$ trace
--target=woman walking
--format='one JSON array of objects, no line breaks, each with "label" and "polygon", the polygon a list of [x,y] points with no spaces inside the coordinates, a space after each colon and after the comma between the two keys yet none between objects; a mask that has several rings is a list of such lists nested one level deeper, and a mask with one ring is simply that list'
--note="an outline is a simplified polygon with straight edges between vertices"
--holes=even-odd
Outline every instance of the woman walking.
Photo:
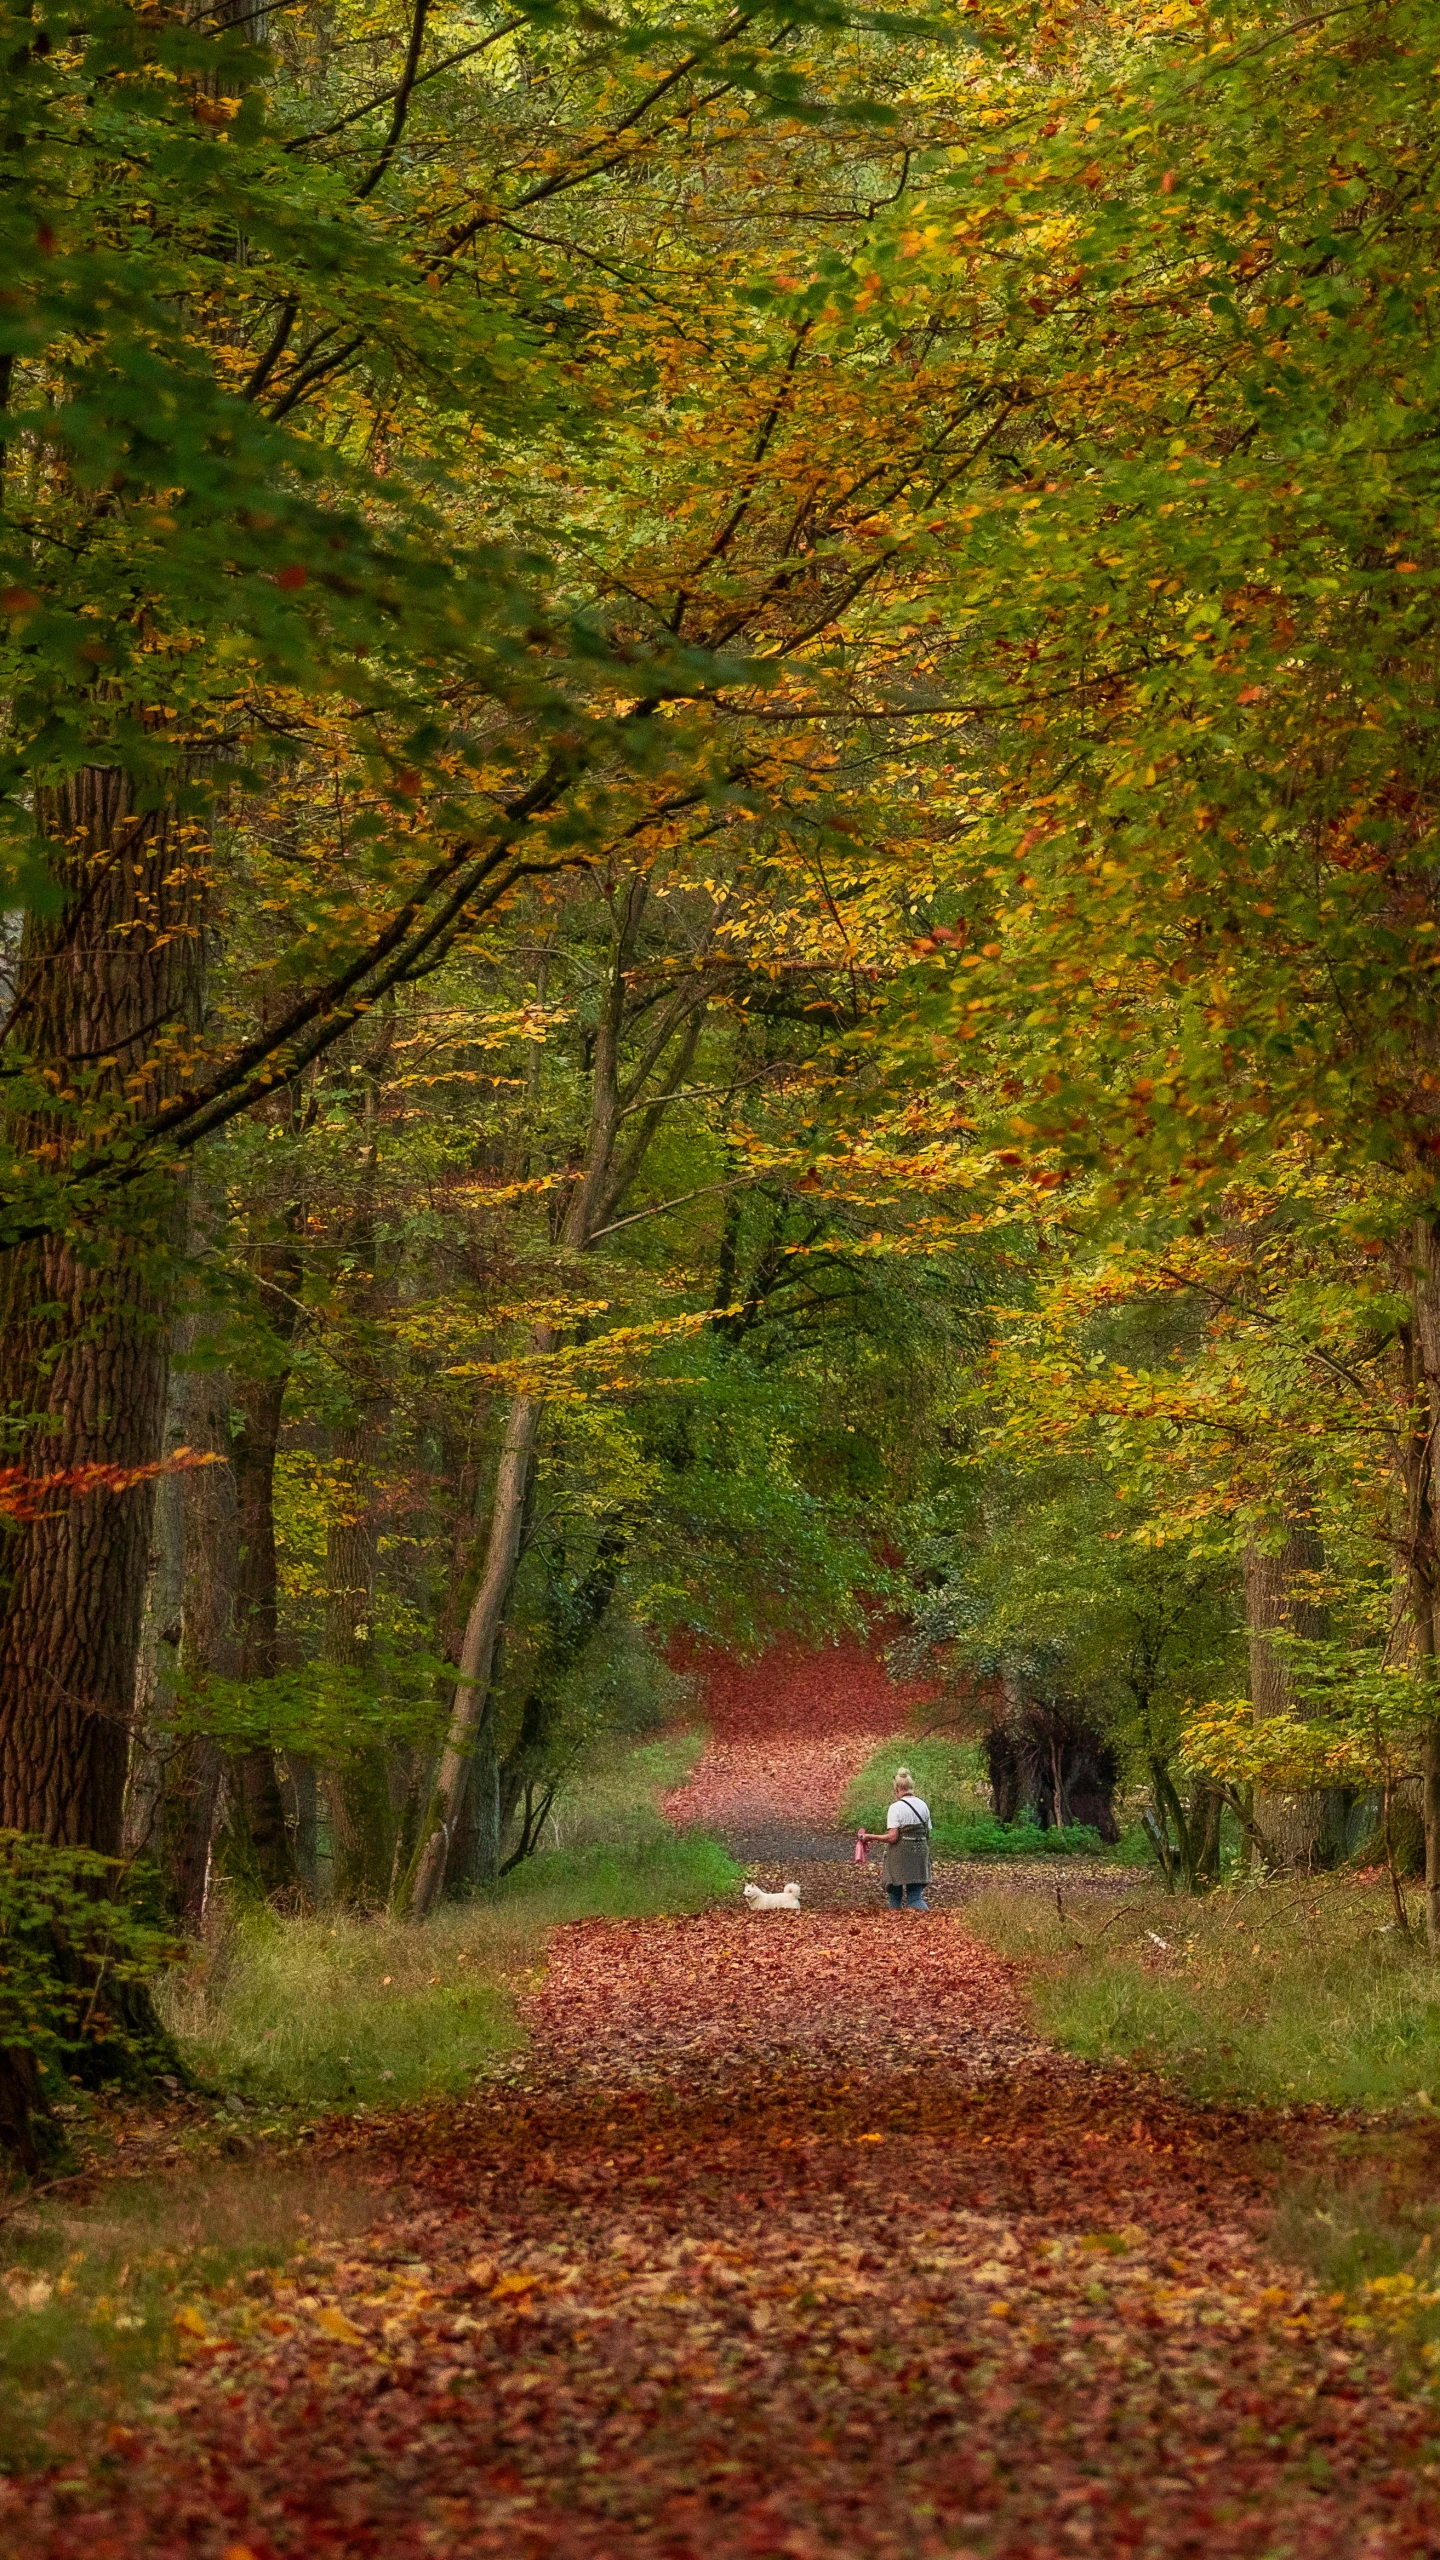
[{"label": "woman walking", "polygon": [[888,1808],[886,1833],[874,1835],[861,1828],[860,1841],[883,1838],[887,1845],[881,1869],[891,1910],[927,1911],[926,1889],[931,1879],[931,1818],[928,1804],[915,1794],[912,1773],[904,1765],[895,1772],[895,1799]]}]

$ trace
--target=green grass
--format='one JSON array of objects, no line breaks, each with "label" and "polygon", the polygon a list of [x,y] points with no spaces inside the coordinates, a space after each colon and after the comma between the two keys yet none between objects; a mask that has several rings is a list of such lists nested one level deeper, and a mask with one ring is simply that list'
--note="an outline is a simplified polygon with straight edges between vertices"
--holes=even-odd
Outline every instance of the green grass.
[{"label": "green grass", "polygon": [[1389,2341],[1411,2381],[1440,2382],[1440,2202],[1434,2180],[1434,2121],[1440,2114],[1440,1973],[1419,1939],[1399,1931],[1387,1883],[1337,1876],[1235,1884],[1203,1900],[1174,1899],[1143,1886],[1115,1909],[1074,1904],[1063,1914],[1040,1892],[990,1890],[967,1905],[965,1920],[1000,1951],[1027,1961],[1036,2021],[1059,2045],[1098,2061],[1125,2059],[1175,2079],[1196,2098],[1282,2108],[1319,2106],[1346,2112],[1265,2136],[1277,2174],[1271,2244],[1345,2304],[1350,2316]]},{"label": "green grass", "polygon": [[487,2062],[521,2041],[508,1979],[522,1959],[513,1927],[496,1929],[487,1906],[446,1909],[425,1929],[337,1914],[282,1918],[265,1912],[245,1913],[215,1929],[197,1962],[163,1988],[162,2011],[189,2065],[204,2083],[276,2110],[317,2112],[349,2105],[375,2106],[462,2091]]},{"label": "green grass", "polygon": [[540,1960],[551,1927],[590,1917],[638,1917],[703,1907],[738,1882],[739,1872],[715,1842],[672,1833],[658,1810],[656,1796],[683,1780],[703,1744],[693,1733],[614,1752],[583,1774],[557,1809],[556,1844],[528,1860],[489,1894],[443,1908],[425,1928],[334,1913],[282,1918],[265,1911],[236,1914],[218,1927],[194,1964],[161,1986],[164,2017],[200,2079],[276,2113],[382,2106],[459,2093],[524,2038],[516,2012],[516,1988]]},{"label": "green grass", "polygon": [[540,1853],[500,1885],[495,1904],[501,1913],[526,1913],[537,1927],[591,1917],[629,1918],[700,1909],[720,1898],[743,1879],[743,1873],[717,1843],[703,1837],[671,1836],[652,1845],[635,1844]]},{"label": "green grass", "polygon": [[[333,1913],[294,1917],[238,1910],[222,1916],[191,1964],[161,1982],[159,2004],[193,2071],[216,2096],[158,2124],[165,2157],[138,2177],[101,2180],[95,2204],[78,2210],[41,2193],[11,2209],[0,2255],[0,2467],[84,2446],[86,2431],[130,2406],[174,2353],[176,2313],[234,2291],[241,2274],[303,2251],[320,2254],[375,2213],[364,2190],[294,2159],[286,2140],[306,2119],[458,2095],[524,2042],[516,1997],[542,1965],[547,1932],[563,1922],[697,1909],[733,1888],[741,1874],[714,1842],[670,1832],[656,1797],[685,1778],[704,1742],[693,1734],[613,1750],[581,1774],[558,1807],[550,1844],[487,1896],[446,1908],[424,1929]],[[154,2116],[143,2122],[148,2144],[158,2138]],[[251,2156],[226,2158],[241,2143]]]},{"label": "green grass", "polygon": [[1047,2034],[1077,2053],[1101,2060],[1121,2057],[1167,2072],[1197,2096],[1272,2104],[1373,2108],[1440,2101],[1440,1974],[1417,1939],[1399,1933],[1387,1885],[1343,1877],[1238,1884],[1203,1899],[1172,1898],[1142,1886],[1115,1912],[1060,1913],[1039,1893],[990,1891],[967,1906],[967,1920],[1004,1952],[1031,1960],[1034,2007]]},{"label": "green grass", "polygon": [[4,2232],[0,2306],[0,2470],[87,2449],[97,2423],[134,2402],[149,2380],[173,2361],[178,2341],[176,2314],[189,2315],[249,2271],[331,2245],[366,2226],[376,2212],[374,2198],[335,2172],[285,2160],[239,2163],[191,2156],[184,2173],[106,2184],[94,2202],[79,2209],[40,2195],[12,2210]]},{"label": "green grass", "polygon": [[915,1777],[916,1791],[931,1809],[934,1853],[943,1857],[1034,1857],[1076,1854],[1099,1856],[1103,1846],[1095,1831],[1081,1825],[1046,1831],[1027,1821],[1004,1826],[992,1813],[980,1745],[938,1738],[914,1740],[902,1735],[882,1745],[853,1782],[846,1798],[845,1820],[875,1830],[883,1829],[897,1766],[906,1765]]}]

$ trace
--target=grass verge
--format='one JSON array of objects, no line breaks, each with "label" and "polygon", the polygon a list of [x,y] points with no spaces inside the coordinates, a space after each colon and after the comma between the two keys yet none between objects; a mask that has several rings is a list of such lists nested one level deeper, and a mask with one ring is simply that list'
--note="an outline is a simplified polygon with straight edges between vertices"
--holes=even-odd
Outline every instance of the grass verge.
[{"label": "grass verge", "polygon": [[373,2108],[458,2093],[522,2040],[515,1995],[554,1926],[590,1917],[635,1917],[701,1907],[731,1886],[740,1873],[713,1841],[673,1834],[657,1810],[657,1795],[681,1781],[702,1745],[694,1736],[671,1737],[616,1753],[590,1771],[560,1807],[552,1845],[529,1860],[491,1893],[444,1907],[425,1928],[331,1912],[292,1918],[261,1912],[223,1915],[194,1964],[161,1987],[164,2016],[193,2069],[208,2084],[281,2117],[350,2107]]},{"label": "grass verge", "polygon": [[1357,2324],[1388,2336],[1416,2379],[1440,2380],[1440,1973],[1418,1936],[1400,1931],[1385,1878],[1339,1876],[1238,1884],[1199,1901],[1142,1888],[1105,1916],[1034,1890],[987,1890],[966,1905],[965,1921],[993,1946],[1025,1964],[1036,2023],[1058,2044],[1095,2061],[1123,2060],[1177,2080],[1196,2098],[1297,2112],[1274,2130],[1272,2157],[1278,2168],[1272,2235],[1274,2247],[1347,2302]]},{"label": "grass verge", "polygon": [[249,2271],[278,2263],[363,2229],[376,2212],[373,2196],[338,2174],[333,2163],[252,2161],[241,2164],[189,2156],[184,2173],[111,2180],[82,2206],[41,2194],[10,2208],[0,2241],[0,2470],[92,2451],[95,2427],[135,2402],[170,2364],[190,2331],[205,2324],[195,2304],[211,2302]]},{"label": "grass verge", "polygon": [[1043,1830],[1029,1821],[1002,1825],[990,1809],[982,1752],[978,1744],[938,1738],[913,1739],[901,1734],[880,1747],[852,1783],[845,1801],[844,1820],[876,1830],[883,1829],[897,1767],[905,1765],[913,1772],[917,1791],[931,1810],[935,1854],[948,1858],[1005,1857],[1032,1859],[1038,1856],[1079,1854],[1093,1857],[1103,1853],[1099,1835],[1085,1825]]},{"label": "grass verge", "polygon": [[1440,2103],[1440,1976],[1420,1941],[1397,1928],[1387,1884],[1364,1878],[1327,1877],[1244,1884],[1192,1901],[1142,1886],[1102,1920],[1063,1911],[1041,1893],[993,1891],[967,1906],[967,1919],[1001,1951],[1029,1961],[1034,2002],[1044,2030],[1063,2046],[1095,2059],[1123,2058],[1177,2077],[1195,2096],[1285,2107],[1310,2104],[1362,2109]]},{"label": "grass verge", "polygon": [[193,1962],[160,1984],[164,2018],[209,2097],[181,2096],[164,2112],[114,2106],[82,2129],[96,2168],[88,2202],[70,2203],[66,2188],[0,2204],[0,2468],[81,2450],[98,2425],[133,2405],[215,2301],[235,2292],[244,2273],[329,2246],[372,2220],[377,2204],[361,2183],[307,2160],[291,2138],[315,2118],[458,2095],[524,2041],[516,1996],[541,1962],[548,1930],[566,1922],[697,1909],[734,1886],[741,1873],[713,1841],[674,1834],[658,1812],[658,1794],[683,1781],[704,1740],[693,1734],[620,1749],[586,1771],[559,1807],[549,1846],[483,1898],[445,1908],[424,1929],[330,1912],[286,1919],[266,1912],[222,1911]]}]

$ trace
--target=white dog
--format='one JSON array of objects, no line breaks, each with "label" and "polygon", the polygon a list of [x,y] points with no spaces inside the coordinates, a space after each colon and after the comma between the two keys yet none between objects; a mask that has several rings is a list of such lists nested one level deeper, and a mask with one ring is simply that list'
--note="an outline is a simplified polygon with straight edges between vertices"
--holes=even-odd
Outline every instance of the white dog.
[{"label": "white dog", "polygon": [[792,1880],[779,1893],[768,1893],[748,1881],[744,1887],[744,1897],[751,1911],[774,1910],[798,1911],[800,1907],[800,1887],[798,1882]]}]

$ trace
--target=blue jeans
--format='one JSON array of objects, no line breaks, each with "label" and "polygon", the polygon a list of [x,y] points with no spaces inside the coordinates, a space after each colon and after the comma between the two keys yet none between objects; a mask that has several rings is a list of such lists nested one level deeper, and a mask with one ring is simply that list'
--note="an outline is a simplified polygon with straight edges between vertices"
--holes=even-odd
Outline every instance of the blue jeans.
[{"label": "blue jeans", "polygon": [[914,1883],[906,1885],[891,1884],[886,1887],[889,1907],[894,1910],[905,1908],[910,1910],[925,1911],[929,1909],[924,1883]]}]

